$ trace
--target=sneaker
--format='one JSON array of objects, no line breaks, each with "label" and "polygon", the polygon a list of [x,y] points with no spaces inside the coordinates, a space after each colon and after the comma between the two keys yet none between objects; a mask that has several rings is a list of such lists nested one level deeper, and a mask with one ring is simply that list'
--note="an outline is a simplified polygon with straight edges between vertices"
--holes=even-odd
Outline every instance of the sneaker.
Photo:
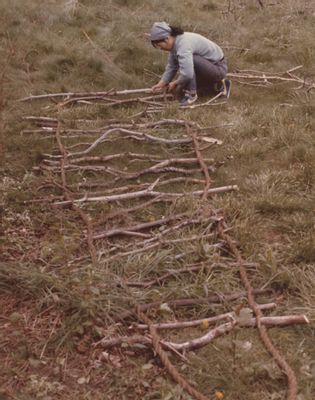
[{"label": "sneaker", "polygon": [[180,104],[183,106],[187,106],[193,104],[198,98],[197,94],[186,91],[180,101]]},{"label": "sneaker", "polygon": [[222,85],[220,91],[224,97],[225,96],[228,99],[230,96],[231,85],[231,81],[228,79],[223,79],[222,81]]}]

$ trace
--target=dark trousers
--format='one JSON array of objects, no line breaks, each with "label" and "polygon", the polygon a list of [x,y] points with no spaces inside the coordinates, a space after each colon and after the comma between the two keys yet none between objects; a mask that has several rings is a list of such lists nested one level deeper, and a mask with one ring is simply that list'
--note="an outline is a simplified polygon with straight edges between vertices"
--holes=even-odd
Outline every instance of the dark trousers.
[{"label": "dark trousers", "polygon": [[197,91],[198,95],[208,95],[215,94],[219,91],[221,84],[222,79],[226,77],[227,71],[227,63],[225,59],[217,62],[212,62],[198,55],[194,55],[193,58],[195,75],[193,79],[188,82],[183,89],[187,89],[191,91]]}]

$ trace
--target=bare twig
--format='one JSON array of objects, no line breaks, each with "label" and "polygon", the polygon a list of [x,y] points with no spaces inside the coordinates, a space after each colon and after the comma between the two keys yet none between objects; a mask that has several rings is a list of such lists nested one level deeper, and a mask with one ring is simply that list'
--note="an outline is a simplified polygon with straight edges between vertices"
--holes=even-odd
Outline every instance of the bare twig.
[{"label": "bare twig", "polygon": [[[204,192],[203,193],[202,200],[206,200],[209,192],[208,192],[211,185],[211,179],[209,173],[208,168],[205,162],[205,160],[202,156],[198,140],[196,133],[191,133],[192,138],[196,155],[197,159],[199,163],[205,178]],[[186,128],[188,132],[188,135],[190,132],[189,127],[187,126]]]}]

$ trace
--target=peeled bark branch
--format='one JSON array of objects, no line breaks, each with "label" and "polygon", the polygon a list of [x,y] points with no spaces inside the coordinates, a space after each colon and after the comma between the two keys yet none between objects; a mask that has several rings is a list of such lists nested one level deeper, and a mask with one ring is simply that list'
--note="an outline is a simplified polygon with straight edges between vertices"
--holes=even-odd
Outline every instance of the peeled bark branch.
[{"label": "peeled bark branch", "polygon": [[152,228],[155,227],[165,225],[175,220],[181,219],[182,217],[186,215],[187,217],[187,214],[183,213],[181,214],[180,214],[157,220],[143,223],[128,227],[128,226],[124,227],[111,229],[111,230],[94,235],[94,239],[105,238],[106,238],[119,235],[123,235],[126,231],[130,232],[134,232]]},{"label": "peeled bark branch", "polygon": [[[179,351],[189,351],[197,349],[202,347],[210,343],[213,339],[226,333],[232,330],[238,323],[236,319],[235,321],[226,323],[219,326],[209,331],[204,335],[200,337],[180,344],[171,342],[164,342],[169,346]],[[283,326],[301,324],[308,324],[309,321],[305,315],[300,315],[298,316],[293,316],[261,317],[260,320],[261,324],[267,327]],[[245,327],[253,327],[257,325],[257,321],[256,318],[252,318],[249,323],[239,324],[240,326]]]},{"label": "peeled bark branch", "polygon": [[120,95],[139,94],[143,94],[152,93],[152,88],[145,88],[141,89],[122,90],[120,91],[114,90],[95,92],[66,92],[50,94],[37,95],[33,95],[19,99],[18,101],[23,102],[31,100],[46,99],[56,98],[63,97],[75,97],[98,96],[113,96]]},{"label": "peeled bark branch", "polygon": [[[238,323],[236,319],[231,322],[228,322],[210,330],[205,335],[182,343],[178,343],[162,340],[159,342],[165,350],[174,349],[178,351],[190,351],[198,349],[207,345],[216,338],[230,332]],[[100,345],[104,348],[108,349],[114,347],[120,346],[124,343],[131,345],[136,343],[140,343],[146,345],[152,345],[152,339],[146,336],[138,335],[128,337],[127,336],[109,339],[103,339],[95,345]],[[298,316],[293,316],[261,317],[261,323],[266,326],[271,328],[272,327],[302,324],[308,324],[309,321],[305,315],[300,315]],[[256,326],[256,318],[252,318],[249,323],[245,323],[239,326],[246,327],[251,327]]]},{"label": "peeled bark branch", "polygon": [[[163,247],[186,242],[192,242],[196,240],[200,240],[214,236],[211,234],[207,234],[209,235],[186,237],[188,238],[171,240],[160,241],[151,236],[151,240],[150,244],[145,244],[146,240],[140,243],[143,247],[140,247],[138,242],[134,244],[134,247],[138,246],[138,248],[130,251],[118,253],[105,259],[102,259],[103,263],[108,263],[118,258],[122,258],[128,256],[142,253],[147,252],[152,249],[158,247],[162,248]],[[108,250],[108,252],[102,252],[98,255],[101,257],[105,254],[110,253],[122,248],[122,246],[118,246],[116,245]],[[223,247],[220,243],[216,243],[218,244],[209,245],[209,250],[211,248],[215,249]],[[133,286],[132,284],[130,285],[126,284],[126,286]],[[132,232],[128,234],[131,235]],[[176,256],[173,258],[176,259]],[[149,242],[149,240],[146,241]],[[183,256],[183,254],[180,255]]]},{"label": "peeled bark branch", "polygon": [[[223,314],[211,317],[207,317],[202,319],[190,321],[171,322],[167,323],[161,323],[153,324],[154,327],[159,330],[174,329],[180,329],[187,328],[196,327],[200,326],[205,323],[210,325],[211,324],[215,324],[216,322],[228,319],[235,319],[235,316],[233,312],[229,312]],[[262,310],[268,310],[272,309],[276,307],[276,303],[269,303],[265,304],[257,305]],[[147,330],[148,326],[144,324],[134,324],[130,327],[142,330]],[[266,321],[269,322],[271,321]]]},{"label": "peeled bark branch", "polygon": [[72,153],[68,155],[70,157],[87,154],[93,150],[99,144],[105,141],[108,136],[114,133],[120,133],[118,134],[128,135],[134,139],[151,141],[164,144],[186,144],[191,142],[191,138],[186,137],[182,139],[167,139],[151,135],[151,134],[120,128],[112,128],[103,133],[101,137],[100,137],[85,150],[80,152]]},{"label": "peeled bark branch", "polygon": [[[74,200],[71,202],[68,201],[56,202],[55,205],[67,205],[71,203],[75,203],[96,202],[110,202],[117,201],[134,199],[146,197],[155,197],[176,198],[183,197],[184,193],[159,192],[146,189],[141,191],[128,193],[109,196],[90,197],[89,198],[87,194],[84,198]],[[220,193],[229,191],[238,190],[238,185],[229,185],[231,186],[226,186],[208,189],[208,194]],[[205,191],[199,190],[188,193],[189,195],[196,196],[203,195]]]}]

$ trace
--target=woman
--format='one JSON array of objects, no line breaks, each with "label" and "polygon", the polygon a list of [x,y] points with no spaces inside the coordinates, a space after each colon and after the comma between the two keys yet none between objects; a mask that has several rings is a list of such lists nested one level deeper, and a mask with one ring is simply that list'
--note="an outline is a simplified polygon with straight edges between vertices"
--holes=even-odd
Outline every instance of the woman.
[{"label": "woman", "polygon": [[[220,92],[227,97],[229,97],[231,82],[225,78],[227,73],[227,64],[222,49],[215,43],[199,34],[191,32],[185,32],[180,28],[171,26],[165,22],[155,22],[151,28],[150,37],[152,45],[156,48],[169,52],[168,62],[166,66],[165,71],[160,81],[152,87],[152,92],[159,92],[166,89],[169,91],[180,90],[182,94],[180,101],[181,105],[189,105],[196,101],[198,97],[197,94],[203,95],[207,95]],[[179,72],[177,80],[172,81],[178,71]]]}]

